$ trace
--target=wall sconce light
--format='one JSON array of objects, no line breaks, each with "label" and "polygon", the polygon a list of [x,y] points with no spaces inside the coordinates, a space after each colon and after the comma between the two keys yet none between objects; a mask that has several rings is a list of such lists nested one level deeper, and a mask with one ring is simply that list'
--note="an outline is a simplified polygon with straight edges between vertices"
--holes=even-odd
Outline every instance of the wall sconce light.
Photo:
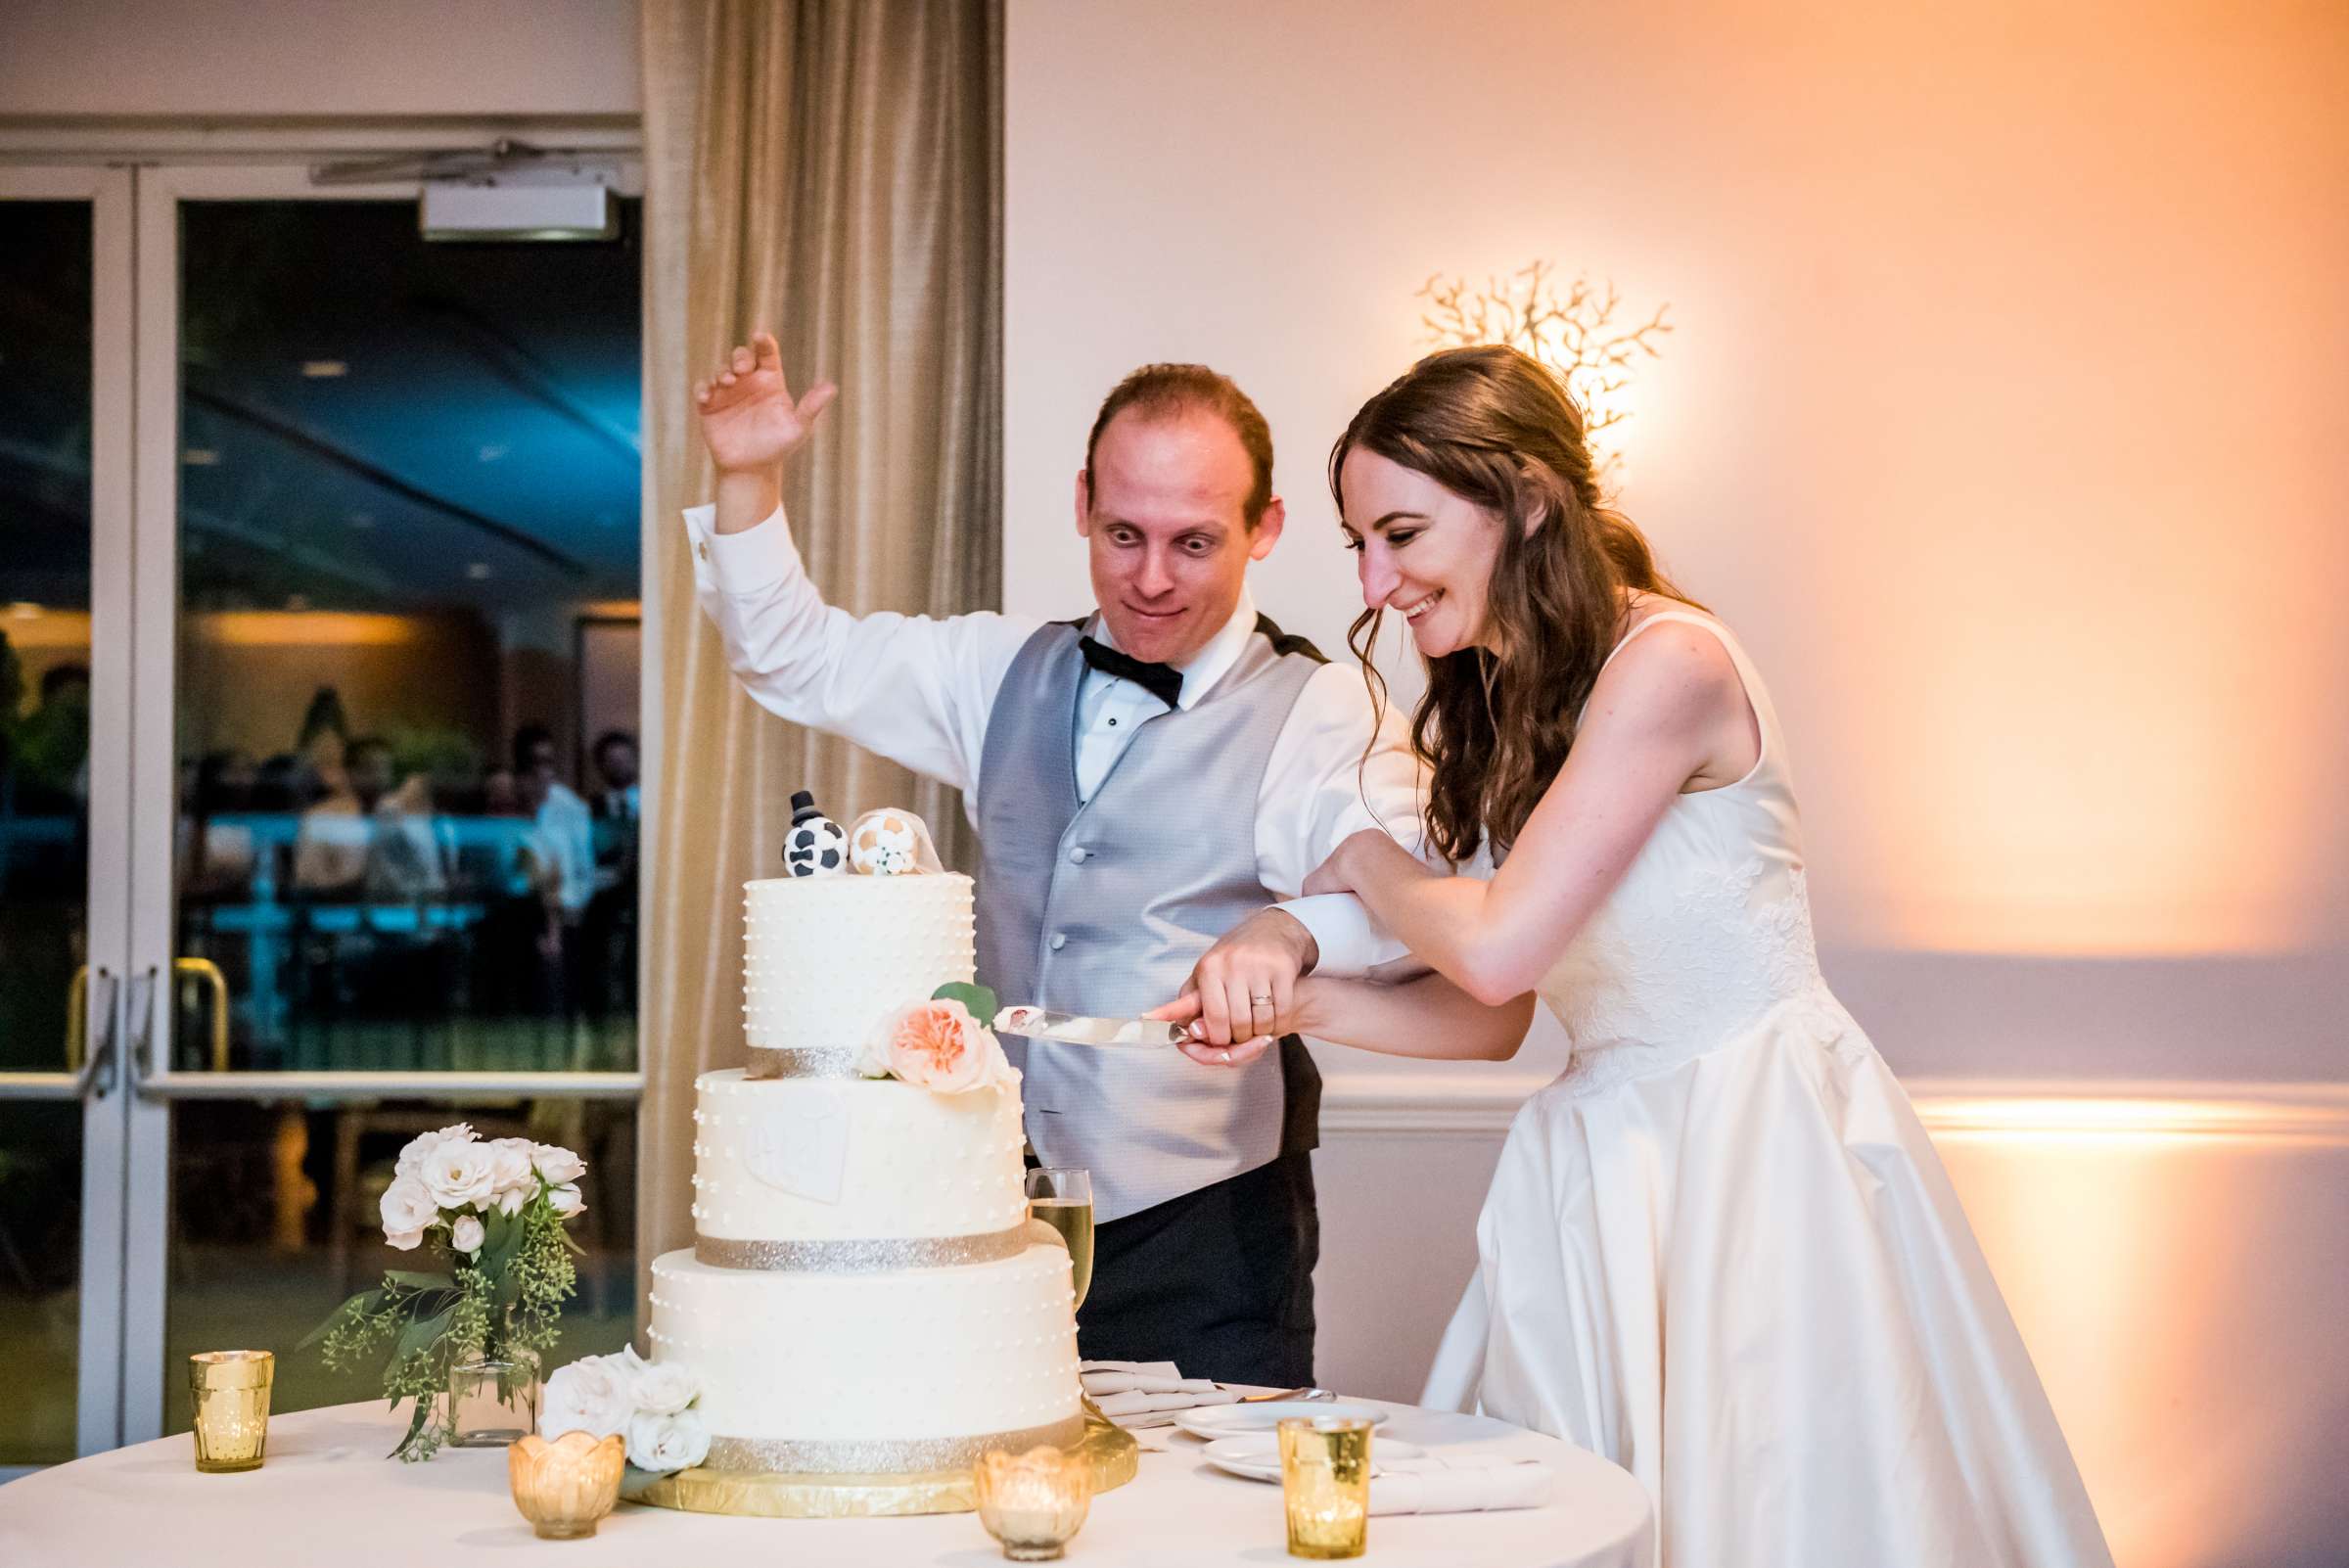
[{"label": "wall sconce light", "polygon": [[1583,414],[1600,478],[1620,479],[1621,455],[1600,435],[1629,417],[1623,398],[1640,360],[1660,357],[1656,340],[1674,329],[1665,320],[1666,305],[1635,326],[1618,316],[1622,300],[1612,282],[1596,287],[1581,274],[1562,287],[1554,278],[1555,263],[1538,259],[1504,279],[1489,278],[1480,290],[1461,279],[1433,274],[1414,297],[1427,301],[1421,317],[1433,348],[1495,343],[1513,346],[1547,365],[1562,378]]}]

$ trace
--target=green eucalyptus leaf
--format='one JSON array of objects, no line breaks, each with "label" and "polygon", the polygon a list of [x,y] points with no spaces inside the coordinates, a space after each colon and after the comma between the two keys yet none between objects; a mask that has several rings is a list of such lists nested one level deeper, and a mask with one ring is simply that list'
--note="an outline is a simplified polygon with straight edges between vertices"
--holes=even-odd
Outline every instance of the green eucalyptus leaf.
[{"label": "green eucalyptus leaf", "polygon": [[[432,1411],[433,1402],[428,1397],[416,1397],[414,1412],[407,1431],[399,1443],[387,1457],[407,1457],[409,1452],[421,1439]],[[396,1396],[391,1403],[395,1407],[397,1402]]]},{"label": "green eucalyptus leaf", "polygon": [[337,1307],[295,1347],[298,1352],[309,1349],[345,1321],[366,1316],[382,1309],[385,1293],[380,1288],[354,1294]]},{"label": "green eucalyptus leaf", "polygon": [[393,1348],[392,1360],[394,1364],[412,1354],[428,1349],[449,1326],[455,1308],[453,1303],[427,1316],[419,1316],[410,1321],[402,1330]]},{"label": "green eucalyptus leaf", "polygon": [[408,1290],[423,1291],[452,1288],[453,1281],[449,1274],[395,1270],[389,1270],[384,1276],[388,1284],[393,1284]]},{"label": "green eucalyptus leaf", "polygon": [[1000,1007],[996,994],[990,987],[951,982],[940,986],[932,994],[932,999],[949,999],[961,1002],[982,1027],[990,1027]]}]

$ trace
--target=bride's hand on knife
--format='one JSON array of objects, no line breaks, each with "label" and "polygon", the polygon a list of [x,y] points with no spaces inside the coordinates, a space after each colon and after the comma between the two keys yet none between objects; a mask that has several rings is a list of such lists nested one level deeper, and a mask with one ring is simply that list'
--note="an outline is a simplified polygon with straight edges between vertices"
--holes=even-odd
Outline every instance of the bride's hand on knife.
[{"label": "bride's hand on knife", "polygon": [[[1176,1047],[1193,1060],[1207,1066],[1240,1068],[1253,1063],[1277,1042],[1278,1035],[1266,1034],[1219,1047],[1196,1036],[1201,1007],[1200,992],[1186,991],[1178,999],[1148,1014],[1151,1018],[1194,1026],[1194,1037]],[[1314,983],[1309,979],[1297,982],[1299,993],[1310,995]]]}]

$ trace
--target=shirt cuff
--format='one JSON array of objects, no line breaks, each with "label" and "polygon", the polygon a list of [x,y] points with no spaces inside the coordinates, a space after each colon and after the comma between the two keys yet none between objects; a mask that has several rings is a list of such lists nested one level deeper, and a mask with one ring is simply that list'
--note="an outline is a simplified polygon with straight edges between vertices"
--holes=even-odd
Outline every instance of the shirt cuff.
[{"label": "shirt cuff", "polygon": [[696,576],[729,596],[760,593],[803,570],[783,507],[779,506],[768,518],[749,529],[725,535],[715,532],[715,505],[705,504],[684,508],[683,516],[693,553]]},{"label": "shirt cuff", "polygon": [[1407,956],[1409,949],[1379,925],[1359,899],[1350,893],[1302,897],[1274,905],[1306,927],[1316,943],[1320,954],[1312,973],[1319,978],[1361,979],[1373,969]]}]

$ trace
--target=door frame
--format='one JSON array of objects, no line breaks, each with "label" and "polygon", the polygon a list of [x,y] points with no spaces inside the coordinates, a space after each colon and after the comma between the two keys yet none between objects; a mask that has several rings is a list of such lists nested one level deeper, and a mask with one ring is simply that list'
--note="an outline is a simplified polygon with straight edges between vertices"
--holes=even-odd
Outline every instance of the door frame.
[{"label": "door frame", "polygon": [[[84,934],[90,991],[81,1070],[0,1074],[0,1094],[17,1099],[78,1100],[83,1108],[76,1414],[76,1452],[95,1453],[120,1442],[126,1106],[115,1051],[124,1011],[120,979],[127,972],[129,772],[127,712],[133,684],[135,627],[131,598],[134,316],[132,306],[133,176],[127,169],[84,163],[0,163],[0,201],[88,202],[91,211],[90,658],[92,729],[88,764]],[[0,1468],[1,1481],[26,1467]]]},{"label": "door frame", "polygon": [[[171,1102],[191,1098],[320,1103],[511,1095],[641,1099],[642,1025],[636,1073],[215,1073],[172,1069],[170,987],[176,916],[179,389],[179,203],[207,200],[416,200],[420,180],[315,185],[310,168],[328,158],[479,148],[504,134],[619,160],[621,192],[641,195],[643,174],[636,127],[608,122],[440,121],[428,126],[355,122],[251,126],[0,127],[0,198],[93,202],[92,704],[86,932],[92,976],[90,1045],[82,1073],[0,1074],[0,1098],[82,1098],[84,1112],[83,1213],[76,1448],[83,1454],[161,1436],[165,1415]],[[638,745],[647,774],[656,769],[658,663],[644,669]],[[645,636],[658,637],[657,542],[647,528],[641,552]]]}]

